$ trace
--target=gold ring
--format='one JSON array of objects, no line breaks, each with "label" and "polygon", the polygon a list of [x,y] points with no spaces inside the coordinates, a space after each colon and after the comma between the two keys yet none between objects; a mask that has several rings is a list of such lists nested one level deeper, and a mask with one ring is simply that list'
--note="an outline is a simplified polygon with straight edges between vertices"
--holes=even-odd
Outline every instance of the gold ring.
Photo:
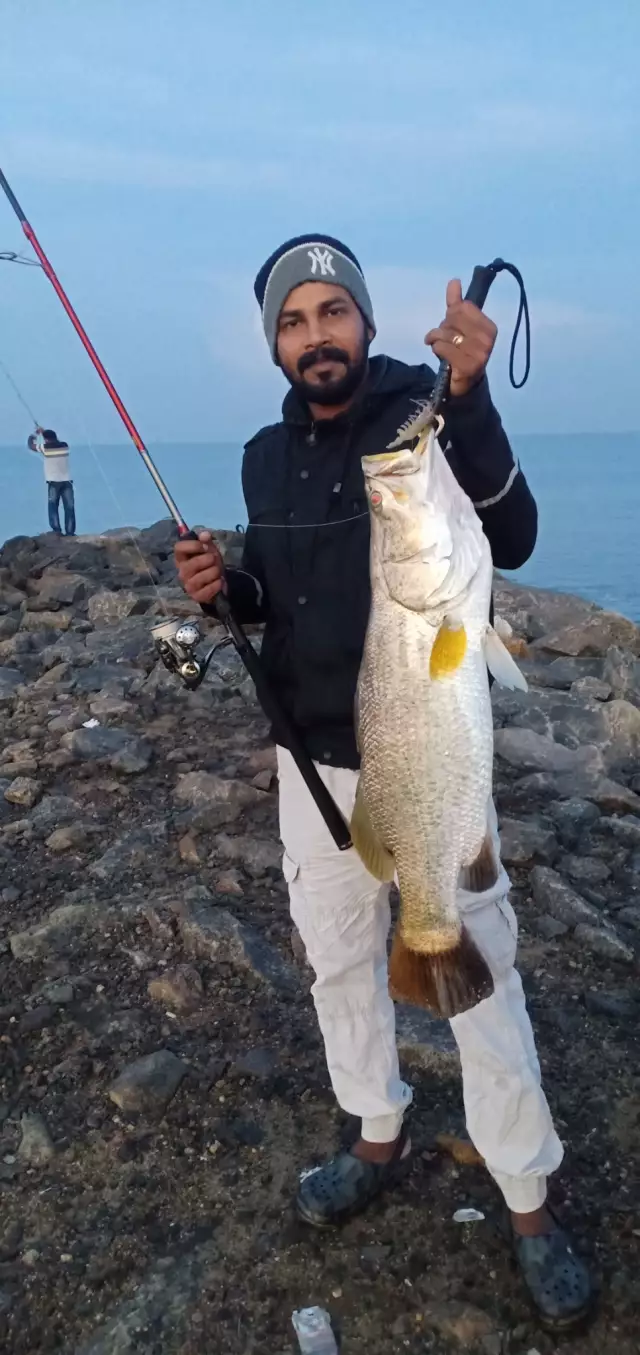
[{"label": "gold ring", "polygon": [[452,338],[452,344],[458,347],[462,345],[464,341],[464,336],[458,333]]}]

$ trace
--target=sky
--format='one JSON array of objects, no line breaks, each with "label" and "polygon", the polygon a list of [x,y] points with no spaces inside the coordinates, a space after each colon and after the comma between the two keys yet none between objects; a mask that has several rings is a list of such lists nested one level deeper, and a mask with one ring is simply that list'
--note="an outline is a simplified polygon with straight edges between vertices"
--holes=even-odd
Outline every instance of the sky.
[{"label": "sky", "polygon": [[[426,359],[422,336],[443,316],[446,281],[500,255],[518,264],[527,283],[534,331],[531,382],[517,394],[507,384],[508,346],[517,306],[515,283],[497,280],[486,307],[501,329],[490,370],[491,387],[507,428],[517,432],[608,432],[638,429],[640,142],[640,7],[636,0],[521,1],[438,0],[324,0],[323,5],[277,0],[2,0],[0,163],[146,441],[240,441],[278,418],[284,379],[270,362],[251,285],[258,267],[279,242],[304,231],[325,231],[343,238],[361,258],[379,325],[376,349],[415,363]],[[70,440],[104,442],[125,440],[117,418],[43,272],[0,262],[0,355],[40,420]],[[0,372],[0,444],[23,441],[29,422]],[[0,250],[28,248],[6,201],[0,201]]]}]

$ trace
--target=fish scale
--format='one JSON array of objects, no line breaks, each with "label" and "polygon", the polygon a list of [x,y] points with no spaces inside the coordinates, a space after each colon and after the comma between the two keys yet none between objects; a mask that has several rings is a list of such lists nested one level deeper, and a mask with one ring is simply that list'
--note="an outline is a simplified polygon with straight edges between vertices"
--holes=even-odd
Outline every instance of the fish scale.
[{"label": "fish scale", "polygon": [[451,1015],[472,1005],[491,990],[492,982],[487,966],[463,931],[456,902],[460,884],[479,890],[496,881],[499,866],[488,837],[493,755],[493,731],[487,661],[505,685],[522,686],[524,681],[489,623],[492,576],[491,552],[475,509],[458,484],[437,441],[433,426],[418,432],[418,444],[362,460],[371,513],[371,611],[358,685],[357,726],[362,771],[352,826],[354,843],[371,871],[382,879],[397,876],[402,900],[391,962],[391,979],[397,995]]}]

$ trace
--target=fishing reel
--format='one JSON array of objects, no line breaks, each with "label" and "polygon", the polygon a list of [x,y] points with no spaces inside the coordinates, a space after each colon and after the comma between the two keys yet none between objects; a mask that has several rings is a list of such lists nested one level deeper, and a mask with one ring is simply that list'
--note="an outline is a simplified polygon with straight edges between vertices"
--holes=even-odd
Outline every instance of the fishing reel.
[{"label": "fishing reel", "polygon": [[151,632],[156,650],[168,671],[177,675],[189,690],[196,690],[203,681],[213,657],[217,651],[230,645],[233,641],[229,635],[218,641],[203,655],[197,654],[197,647],[202,639],[202,633],[196,620],[169,620],[154,626]]}]

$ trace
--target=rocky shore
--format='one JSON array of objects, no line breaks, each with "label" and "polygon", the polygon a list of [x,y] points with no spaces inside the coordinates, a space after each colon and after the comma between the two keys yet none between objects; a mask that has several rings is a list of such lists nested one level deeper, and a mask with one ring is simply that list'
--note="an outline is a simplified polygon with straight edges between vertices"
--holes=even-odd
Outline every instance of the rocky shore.
[{"label": "rocky shore", "polygon": [[[337,1234],[315,1236],[296,1225],[289,1205],[299,1170],[321,1159],[351,1127],[333,1105],[309,993],[310,975],[298,938],[292,937],[278,843],[274,752],[249,682],[230,651],[222,650],[201,690],[190,694],[156,660],[149,627],[164,616],[192,614],[174,576],[170,522],[144,530],[67,541],[48,535],[10,540],[0,551],[0,1348],[9,1355],[280,1355],[293,1350],[291,1310],[314,1302],[330,1308],[346,1355],[469,1351],[481,1355],[552,1355],[558,1345],[536,1326],[509,1262],[495,1189],[465,1140],[455,1047],[448,1027],[408,1009],[398,1012],[399,1043],[416,1091],[414,1171],[400,1191]],[[568,1154],[553,1191],[603,1289],[596,1327],[563,1346],[584,1355],[636,1355],[640,1345],[640,1078],[637,1055],[640,937],[640,627],[576,598],[524,588],[496,579],[496,610],[511,628],[509,642],[531,684],[527,695],[494,689],[497,799],[503,846],[521,929],[520,958],[550,1100]],[[486,1216],[474,1224],[454,1224],[453,1212],[469,1204]],[[224,532],[221,544],[233,561],[241,540]]]}]

